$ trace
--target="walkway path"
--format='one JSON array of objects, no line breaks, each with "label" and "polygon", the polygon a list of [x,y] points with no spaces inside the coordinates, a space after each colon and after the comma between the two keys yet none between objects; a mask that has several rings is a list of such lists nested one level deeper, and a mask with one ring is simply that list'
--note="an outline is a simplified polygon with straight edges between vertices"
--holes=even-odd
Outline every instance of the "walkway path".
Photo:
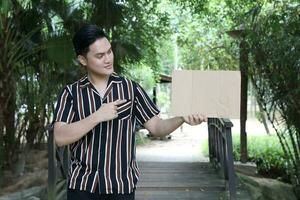
[{"label": "walkway path", "polygon": [[[208,163],[208,158],[203,156],[201,148],[203,142],[207,140],[208,135],[207,130],[207,123],[195,126],[184,125],[182,131],[180,128],[173,132],[171,140],[153,140],[145,145],[137,146],[137,158],[141,174],[136,195],[136,200],[153,200],[178,199],[182,200],[197,199],[227,199],[228,194],[224,188],[224,181]],[[247,132],[251,135],[257,135],[266,134],[263,125],[255,120],[249,120],[247,123]],[[237,199],[250,199],[248,192],[242,186],[238,184]],[[239,133],[239,120],[233,120],[234,128],[233,126],[232,133]]]}]

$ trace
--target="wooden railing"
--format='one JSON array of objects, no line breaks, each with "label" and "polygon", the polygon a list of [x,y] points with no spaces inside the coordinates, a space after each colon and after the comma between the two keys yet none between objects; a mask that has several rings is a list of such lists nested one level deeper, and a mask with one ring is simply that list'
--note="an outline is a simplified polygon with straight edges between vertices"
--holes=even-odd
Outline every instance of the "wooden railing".
[{"label": "wooden railing", "polygon": [[66,200],[67,182],[68,173],[69,161],[69,150],[68,146],[57,148],[55,144],[53,132],[53,127],[54,126],[50,125],[47,127],[48,145],[48,196],[48,200]]},{"label": "wooden railing", "polygon": [[229,191],[230,199],[236,199],[236,182],[234,168],[233,157],[232,136],[231,129],[233,126],[232,122],[228,119],[220,118],[208,118],[208,128],[209,158],[211,163],[218,169],[220,169],[226,181],[226,185],[228,186]]}]

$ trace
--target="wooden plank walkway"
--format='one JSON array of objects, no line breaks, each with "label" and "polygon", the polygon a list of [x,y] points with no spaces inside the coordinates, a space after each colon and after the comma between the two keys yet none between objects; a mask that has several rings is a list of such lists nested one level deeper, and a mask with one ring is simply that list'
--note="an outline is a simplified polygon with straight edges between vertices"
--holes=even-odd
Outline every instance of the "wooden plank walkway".
[{"label": "wooden plank walkway", "polygon": [[[165,200],[169,199],[172,200],[176,199],[185,200],[198,200],[202,199],[209,200],[226,199],[225,182],[211,166],[209,163],[195,163],[163,162],[139,162],[139,166],[141,174],[136,193],[136,200]],[[238,191],[237,199],[250,199],[248,193],[245,191]]]}]

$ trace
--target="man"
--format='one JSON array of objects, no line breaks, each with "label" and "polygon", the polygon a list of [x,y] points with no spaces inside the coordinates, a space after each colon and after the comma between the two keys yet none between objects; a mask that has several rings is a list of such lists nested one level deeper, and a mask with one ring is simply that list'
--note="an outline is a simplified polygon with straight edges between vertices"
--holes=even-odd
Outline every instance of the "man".
[{"label": "man", "polygon": [[207,119],[201,115],[195,115],[184,117],[176,117],[163,120],[158,117],[159,110],[139,84],[115,73],[113,64],[114,56],[109,42],[104,32],[95,25],[85,25],[74,35],[73,42],[78,60],[87,70],[87,75],[81,79],[65,87],[59,97],[56,108],[54,119],[54,135],[57,146],[70,145],[71,156],[70,157],[70,166],[68,180],[68,199],[74,200],[81,199],[108,199],[119,200],[134,199],[134,194],[139,175],[139,170],[136,163],[135,152],[135,139],[134,131],[137,123],[143,125],[152,135],[159,136],[164,136],[171,133],[185,122],[192,125],[199,124]]}]

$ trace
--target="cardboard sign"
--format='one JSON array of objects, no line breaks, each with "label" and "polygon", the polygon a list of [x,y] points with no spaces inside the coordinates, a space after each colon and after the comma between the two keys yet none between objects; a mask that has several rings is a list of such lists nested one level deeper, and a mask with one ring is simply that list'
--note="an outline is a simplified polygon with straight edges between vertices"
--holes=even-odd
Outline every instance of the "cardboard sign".
[{"label": "cardboard sign", "polygon": [[203,114],[209,117],[225,118],[236,119],[240,119],[240,88],[241,82],[240,71],[211,71],[189,70],[174,70],[172,76],[172,92],[171,111],[171,115],[176,116],[186,116],[192,114]]}]

